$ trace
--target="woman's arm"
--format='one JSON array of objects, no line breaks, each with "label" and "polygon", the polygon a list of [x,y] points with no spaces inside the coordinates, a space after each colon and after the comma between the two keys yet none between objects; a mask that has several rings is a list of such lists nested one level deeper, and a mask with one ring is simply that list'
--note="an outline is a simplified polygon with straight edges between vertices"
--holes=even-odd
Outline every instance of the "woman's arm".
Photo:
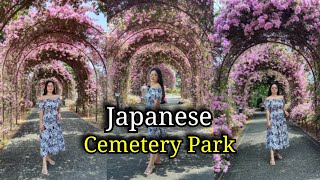
[{"label": "woman's arm", "polygon": [[43,123],[43,113],[44,115],[43,104],[42,103],[43,97],[39,96],[41,97],[38,97],[39,107],[40,111],[39,112],[39,126],[40,132],[43,132],[44,128]]},{"label": "woman's arm", "polygon": [[39,128],[42,133],[44,129],[43,122],[43,110],[40,110],[39,115]]},{"label": "woman's arm", "polygon": [[283,111],[284,111],[286,116],[288,117],[289,115],[288,111],[285,110],[284,105],[283,107]]},{"label": "woman's arm", "polygon": [[57,109],[58,115],[58,120],[59,120],[63,119],[61,117],[61,110],[60,106],[62,99],[60,95],[59,96],[60,99],[59,106]]},{"label": "woman's arm", "polygon": [[61,122],[62,116],[61,118],[61,113],[60,106],[57,110],[58,112],[58,120],[60,120]]},{"label": "woman's arm", "polygon": [[269,109],[266,109],[266,113],[267,123],[268,128],[271,128],[270,113]]},{"label": "woman's arm", "polygon": [[283,95],[282,98],[284,103],[283,106],[283,108],[282,108],[284,112],[287,117],[289,116],[289,114],[285,109],[285,100]]},{"label": "woman's arm", "polygon": [[155,110],[159,110],[160,106],[160,100],[156,99],[154,102],[154,108]]},{"label": "woman's arm", "polygon": [[270,107],[269,108],[270,105],[268,99],[269,98],[267,98],[264,103],[266,113],[267,123],[267,127],[270,128],[271,128],[270,113],[270,109],[269,111]]}]

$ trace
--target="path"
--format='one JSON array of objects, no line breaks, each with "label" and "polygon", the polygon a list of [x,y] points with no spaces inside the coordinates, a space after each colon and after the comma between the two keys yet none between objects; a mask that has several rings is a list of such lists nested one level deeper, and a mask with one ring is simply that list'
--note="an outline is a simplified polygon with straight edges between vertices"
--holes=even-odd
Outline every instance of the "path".
[{"label": "path", "polygon": [[[182,147],[179,152],[178,156],[174,159],[169,160],[166,155],[162,155],[163,160],[163,164],[158,166],[154,174],[146,178],[143,173],[147,165],[145,163],[147,160],[148,156],[144,154],[100,154],[98,153],[90,155],[85,152],[81,143],[82,136],[87,133],[94,133],[102,136],[106,138],[111,135],[128,136],[125,128],[120,128],[116,129],[111,133],[107,135],[92,125],[79,118],[75,113],[64,111],[62,113],[63,121],[62,125],[63,127],[67,150],[52,158],[57,162],[55,166],[48,166],[48,170],[50,174],[46,179],[74,179],[78,180],[83,179],[213,179],[212,166],[212,155],[205,155],[200,153],[193,155],[186,154],[186,150]],[[41,166],[42,161],[39,152],[38,116],[38,112],[35,108],[31,114],[11,141],[11,142],[4,150],[0,151],[0,179],[36,179],[40,178]],[[190,133],[204,133],[202,126],[198,128],[183,127],[185,128],[174,127],[168,129],[169,135],[182,136],[187,132]],[[146,135],[146,127],[139,128],[139,135]]]},{"label": "path", "polygon": [[181,102],[181,96],[178,95],[168,94],[167,93],[166,98],[168,102],[166,103],[171,104],[177,104],[180,100]]},{"label": "path", "polygon": [[[99,177],[107,177],[107,163],[106,156],[98,154],[89,155],[84,151],[80,141],[83,134],[89,132],[98,132],[99,130],[92,125],[84,121],[79,119],[77,115],[71,112],[62,111],[63,122],[62,125],[64,130],[64,134],[66,145],[66,151],[52,158],[56,161],[56,166],[48,166],[49,174],[48,179],[99,179]],[[33,111],[11,142],[4,150],[0,151],[0,179],[27,179],[40,178],[41,166],[42,159],[41,159],[39,151],[38,117],[39,116],[35,108]]]},{"label": "path", "polygon": [[[143,174],[148,156],[144,154],[100,154],[98,153],[90,155],[84,152],[81,142],[82,135],[90,132],[102,135],[106,137],[111,135],[128,136],[125,128],[117,128],[111,133],[107,135],[103,133],[92,125],[82,120],[75,114],[71,112],[62,111],[64,134],[68,150],[54,157],[57,163],[55,166],[49,166],[50,175],[48,179],[145,179],[213,179],[212,166],[212,156],[199,153],[194,155],[186,154],[185,148],[181,148],[178,156],[174,159],[168,159],[167,155],[162,155],[163,160],[163,164],[158,166],[154,174],[146,178]],[[265,127],[264,113],[260,113],[247,125],[240,142],[240,149],[232,161],[232,166],[229,172],[221,177],[224,179],[260,179],[320,179],[320,146],[316,144],[294,126],[289,125],[290,144],[290,148],[282,152],[284,159],[276,162],[278,163],[273,167],[268,164],[269,157],[268,152],[264,149]],[[0,151],[0,175],[1,179],[29,179],[40,178],[41,164],[41,158],[39,154],[38,125],[38,114],[36,110],[33,111],[6,149]],[[170,135],[183,136],[187,133],[205,133],[202,127],[195,128],[185,127],[181,128],[177,127],[167,128]],[[143,127],[138,130],[140,135],[146,135],[146,128]]]},{"label": "path", "polygon": [[282,180],[295,180],[293,179],[302,180],[313,180],[320,179],[320,145],[312,140],[299,129],[293,125],[288,123],[290,147],[288,149],[281,151],[283,158],[282,160],[277,160],[275,166],[269,166],[269,151],[265,147],[266,125],[265,113],[257,113],[252,121],[247,125],[241,138],[238,153],[231,162],[232,165],[230,171],[222,176],[222,180],[273,180],[281,179]]}]

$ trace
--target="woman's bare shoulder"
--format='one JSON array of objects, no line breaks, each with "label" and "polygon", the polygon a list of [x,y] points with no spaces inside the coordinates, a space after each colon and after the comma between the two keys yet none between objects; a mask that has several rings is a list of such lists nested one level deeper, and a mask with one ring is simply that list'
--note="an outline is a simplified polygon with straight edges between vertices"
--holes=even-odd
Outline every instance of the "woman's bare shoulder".
[{"label": "woman's bare shoulder", "polygon": [[50,97],[46,95],[38,97],[38,99],[39,101],[49,99],[56,98],[60,98],[61,100],[61,95],[54,95]]},{"label": "woman's bare shoulder", "polygon": [[265,99],[267,100],[278,99],[284,99],[284,96],[280,95],[281,96],[277,96],[276,98],[269,96]]},{"label": "woman's bare shoulder", "polygon": [[157,84],[155,84],[151,87],[156,88],[161,88],[161,86],[158,82]]}]

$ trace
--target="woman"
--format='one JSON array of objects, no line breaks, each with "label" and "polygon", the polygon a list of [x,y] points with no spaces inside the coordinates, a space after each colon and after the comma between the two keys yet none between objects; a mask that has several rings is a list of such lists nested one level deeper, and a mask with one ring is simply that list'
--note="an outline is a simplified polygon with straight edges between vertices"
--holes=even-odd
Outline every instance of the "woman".
[{"label": "woman", "polygon": [[55,162],[50,158],[49,154],[56,154],[60,151],[65,149],[64,138],[62,134],[61,121],[61,112],[60,108],[61,100],[59,95],[56,95],[56,91],[55,86],[53,81],[46,81],[45,87],[43,96],[39,98],[39,107],[40,111],[39,114],[40,144],[40,154],[43,158],[42,173],[44,175],[48,175],[47,166],[47,160],[50,165],[55,165]]},{"label": "woman", "polygon": [[278,87],[276,84],[272,84],[269,89],[269,94],[268,92],[269,97],[266,98],[264,105],[265,105],[267,121],[267,134],[266,141],[267,139],[266,148],[270,149],[270,165],[275,165],[275,157],[282,160],[282,156],[279,154],[279,150],[282,149],[287,148],[289,145],[288,133],[285,116],[289,116],[288,112],[284,110],[284,106],[285,102],[283,96],[280,96],[279,93]]},{"label": "woman", "polygon": [[[158,110],[160,106],[160,104],[163,99],[163,94],[164,90],[162,74],[159,68],[152,68],[149,75],[150,77],[150,87],[148,91],[145,96],[145,100],[146,110]],[[148,138],[151,139],[161,139],[165,137],[167,132],[163,129],[159,127],[148,127]],[[155,164],[160,164],[161,162],[160,158],[160,154],[150,154],[150,157],[147,168],[146,167],[145,173],[146,175],[150,175],[153,171],[155,167]]]}]

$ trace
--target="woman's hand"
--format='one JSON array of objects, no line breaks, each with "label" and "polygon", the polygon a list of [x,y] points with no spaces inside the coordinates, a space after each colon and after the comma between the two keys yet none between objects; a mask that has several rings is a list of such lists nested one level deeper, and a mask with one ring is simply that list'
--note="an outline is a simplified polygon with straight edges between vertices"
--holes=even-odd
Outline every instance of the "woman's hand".
[{"label": "woman's hand", "polygon": [[44,127],[42,123],[41,124],[40,122],[39,127],[41,134],[44,130]]},{"label": "woman's hand", "polygon": [[267,121],[267,126],[270,130],[272,127],[271,122],[269,121]]},{"label": "woman's hand", "polygon": [[159,110],[160,106],[160,101],[159,100],[155,100],[154,103],[154,110]]},{"label": "woman's hand", "polygon": [[39,129],[41,133],[44,131],[43,120],[43,110],[40,110],[39,115]]},{"label": "woman's hand", "polygon": [[58,119],[60,122],[62,118],[61,117],[61,113],[59,111],[58,115]]},{"label": "woman's hand", "polygon": [[286,117],[289,117],[289,114],[286,110],[285,113]]}]

